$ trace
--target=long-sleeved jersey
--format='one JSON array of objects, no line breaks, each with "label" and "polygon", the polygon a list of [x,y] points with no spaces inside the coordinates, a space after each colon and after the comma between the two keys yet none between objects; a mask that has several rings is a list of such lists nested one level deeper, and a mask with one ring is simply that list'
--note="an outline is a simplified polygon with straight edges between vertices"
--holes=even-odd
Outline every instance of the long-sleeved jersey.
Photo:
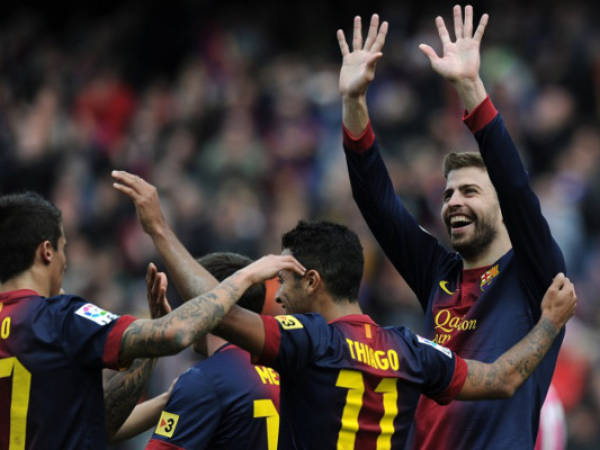
[{"label": "long-sleeved jersey", "polygon": [[[425,313],[426,336],[451,349],[464,358],[492,362],[526,335],[540,317],[540,303],[555,274],[565,270],[562,254],[552,237],[517,151],[506,129],[502,118],[488,98],[464,119],[477,141],[491,180],[497,192],[502,214],[513,248],[488,267],[464,271],[461,256],[443,247],[437,239],[422,229],[397,197],[382,159],[370,125],[356,140],[345,131],[344,142],[353,195],[366,221],[385,253],[415,293]],[[501,401],[455,402],[447,406],[436,405],[424,397],[420,401],[410,439],[414,448],[441,449],[500,449],[504,448],[533,449],[536,437],[540,410],[550,382],[563,336],[562,331],[541,364],[511,399]]]}]

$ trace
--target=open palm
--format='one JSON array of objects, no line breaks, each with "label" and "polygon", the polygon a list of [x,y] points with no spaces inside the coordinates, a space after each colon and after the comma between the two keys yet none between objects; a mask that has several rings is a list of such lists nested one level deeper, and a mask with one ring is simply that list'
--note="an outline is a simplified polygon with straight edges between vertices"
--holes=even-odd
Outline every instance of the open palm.
[{"label": "open palm", "polygon": [[372,17],[367,37],[363,46],[362,37],[362,30],[361,19],[359,16],[355,17],[352,43],[353,47],[353,51],[351,53],[342,30],[337,31],[338,40],[343,58],[343,64],[340,73],[339,86],[340,92],[343,96],[347,95],[352,97],[361,95],[365,93],[369,84],[374,78],[376,62],[382,55],[381,50],[384,44],[388,28],[388,23],[384,21],[379,27],[379,18],[375,13]]},{"label": "open palm", "polygon": [[489,18],[487,14],[483,15],[477,28],[473,34],[473,8],[469,5],[465,7],[465,15],[463,23],[461,7],[457,5],[454,9],[454,25],[456,40],[452,42],[442,17],[436,17],[436,24],[443,48],[443,56],[439,57],[435,51],[428,45],[422,43],[419,47],[430,60],[433,69],[449,81],[457,81],[463,79],[474,79],[478,77],[480,62],[480,44]]}]

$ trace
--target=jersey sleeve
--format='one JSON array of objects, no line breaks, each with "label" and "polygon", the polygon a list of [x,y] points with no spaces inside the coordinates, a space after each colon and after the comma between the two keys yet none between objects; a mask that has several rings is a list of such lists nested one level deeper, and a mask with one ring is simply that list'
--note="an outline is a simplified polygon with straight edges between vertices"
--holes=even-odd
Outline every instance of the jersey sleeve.
[{"label": "jersey sleeve", "polygon": [[449,349],[422,337],[405,330],[405,339],[408,351],[404,352],[404,360],[401,366],[405,368],[409,381],[419,385],[421,392],[441,405],[446,404],[453,400],[460,392],[466,379],[468,369],[465,361]]},{"label": "jersey sleeve", "polygon": [[354,139],[344,127],[344,147],[353,197],[371,231],[387,256],[415,293],[425,311],[436,273],[431,268],[438,268],[446,259],[451,259],[453,255],[439,243],[437,239],[420,227],[398,197],[379,151],[370,123],[367,128],[360,137]]},{"label": "jersey sleeve", "polygon": [[119,316],[103,309],[78,297],[66,296],[61,296],[46,300],[46,306],[36,318],[33,323],[33,332],[38,340],[47,342],[52,341],[60,346],[69,359],[77,362],[81,365],[90,367],[119,369],[118,356],[121,337],[128,325],[136,319],[131,316]]},{"label": "jersey sleeve", "polygon": [[162,413],[153,435],[146,448],[151,449],[195,449],[199,450],[208,448],[211,440],[221,420],[222,412],[218,395],[209,377],[201,367],[194,367],[180,376],[174,387],[171,395]]},{"label": "jersey sleeve", "polygon": [[329,344],[329,326],[323,317],[317,314],[306,314],[302,315],[261,316],[265,331],[265,346],[257,364],[271,366],[281,373],[288,371],[305,367],[316,360],[326,352]]},{"label": "jersey sleeve", "polygon": [[543,216],[538,198],[530,186],[529,178],[502,118],[488,98],[464,118],[465,123],[474,134],[491,180],[497,193],[503,217],[512,245],[523,286],[528,292],[533,307],[538,311],[543,296],[556,273],[566,270],[562,253],[552,236],[547,222]]}]

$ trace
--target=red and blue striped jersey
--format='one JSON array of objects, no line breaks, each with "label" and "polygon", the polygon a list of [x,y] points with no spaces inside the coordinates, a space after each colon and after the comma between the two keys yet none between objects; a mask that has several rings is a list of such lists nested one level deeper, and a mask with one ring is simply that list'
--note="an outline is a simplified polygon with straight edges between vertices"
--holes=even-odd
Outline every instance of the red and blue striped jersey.
[{"label": "red and blue striped jersey", "polygon": [[107,442],[105,427],[101,368],[118,368],[118,353],[122,333],[135,318],[128,316],[119,317],[92,304],[81,298],[67,295],[45,298],[30,289],[0,293],[0,450],[50,449],[73,450],[106,448]]},{"label": "red and blue striped jersey", "polygon": [[[353,195],[367,223],[387,256],[415,293],[425,313],[425,336],[447,347],[464,358],[492,362],[523,338],[537,322],[541,314],[540,303],[555,274],[566,271],[563,256],[552,236],[517,150],[509,135],[501,116],[488,98],[465,118],[465,122],[474,134],[491,180],[497,193],[503,220],[513,248],[488,267],[464,271],[462,259],[458,253],[448,250],[433,236],[421,228],[396,194],[370,126],[357,140],[345,132],[344,143]],[[431,450],[533,448],[536,439],[540,410],[549,386],[564,332],[560,333],[542,362],[511,399],[470,402],[454,402],[446,406],[439,405],[425,397],[421,399],[415,417],[415,426],[409,438],[412,448]]]},{"label": "red and blue striped jersey", "polygon": [[251,364],[249,353],[231,344],[227,344],[210,357],[200,362],[180,376],[162,413],[154,433],[146,449],[224,450],[276,450],[277,446],[279,419],[279,375],[272,368]]},{"label": "red and blue striped jersey", "polygon": [[447,349],[414,334],[404,327],[384,328],[377,325],[367,315],[348,315],[329,323],[318,314],[283,316],[262,316],[265,329],[265,347],[259,362],[277,369],[281,378],[281,416],[279,449],[319,449],[374,450],[384,448],[403,448],[419,397],[422,393],[440,403],[449,403],[460,391],[466,378],[467,370],[466,363]]}]

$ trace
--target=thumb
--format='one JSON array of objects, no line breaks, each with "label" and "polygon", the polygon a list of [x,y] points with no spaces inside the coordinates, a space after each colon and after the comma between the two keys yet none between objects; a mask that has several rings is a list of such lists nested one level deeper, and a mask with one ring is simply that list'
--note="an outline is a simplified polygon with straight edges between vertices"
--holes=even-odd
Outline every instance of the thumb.
[{"label": "thumb", "polygon": [[378,60],[382,58],[383,54],[382,52],[378,52],[369,56],[366,61],[366,65],[370,67],[375,65]]},{"label": "thumb", "polygon": [[432,64],[439,59],[438,55],[432,47],[426,44],[421,44],[420,43],[419,48],[429,59]]}]

